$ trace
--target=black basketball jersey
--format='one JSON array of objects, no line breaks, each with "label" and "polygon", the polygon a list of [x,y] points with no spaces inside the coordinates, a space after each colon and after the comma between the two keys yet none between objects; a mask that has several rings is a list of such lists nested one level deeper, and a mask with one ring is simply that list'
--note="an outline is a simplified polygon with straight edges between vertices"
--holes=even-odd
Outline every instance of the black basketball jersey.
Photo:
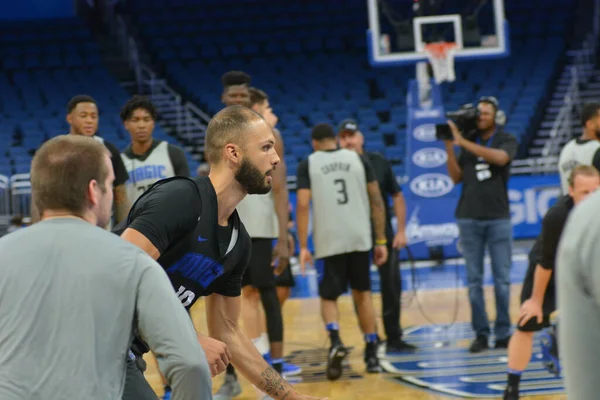
[{"label": "black basketball jersey", "polygon": [[[218,206],[216,193],[208,177],[192,178],[175,177],[157,182],[134,203],[127,219],[126,227],[137,230],[150,240],[161,254],[157,261],[166,271],[180,300],[186,308],[190,308],[199,297],[215,293],[232,297],[241,295],[241,281],[250,257],[251,241],[236,211],[229,217],[229,226],[225,228],[218,225]],[[125,227],[121,227],[117,233],[122,232]]]}]

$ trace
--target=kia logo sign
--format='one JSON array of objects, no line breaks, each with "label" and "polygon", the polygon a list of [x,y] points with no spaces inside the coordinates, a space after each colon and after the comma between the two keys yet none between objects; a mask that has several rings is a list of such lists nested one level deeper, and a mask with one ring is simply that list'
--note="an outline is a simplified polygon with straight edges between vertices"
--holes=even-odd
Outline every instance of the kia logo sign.
[{"label": "kia logo sign", "polygon": [[410,188],[413,193],[420,196],[430,198],[440,197],[445,195],[452,191],[454,185],[451,179],[446,175],[434,173],[418,176],[410,182]]},{"label": "kia logo sign", "polygon": [[445,164],[447,160],[447,154],[444,150],[437,148],[424,148],[415,152],[412,156],[412,160],[414,164],[422,168],[435,168],[441,166]]},{"label": "kia logo sign", "polygon": [[424,124],[419,126],[413,130],[413,137],[417,140],[424,142],[431,142],[436,141],[436,129],[434,124]]}]

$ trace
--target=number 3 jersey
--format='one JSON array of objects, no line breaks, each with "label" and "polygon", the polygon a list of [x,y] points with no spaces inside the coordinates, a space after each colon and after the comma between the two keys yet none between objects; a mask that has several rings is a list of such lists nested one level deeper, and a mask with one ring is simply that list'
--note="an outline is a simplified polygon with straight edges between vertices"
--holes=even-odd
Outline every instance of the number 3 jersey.
[{"label": "number 3 jersey", "polygon": [[308,159],[298,164],[297,189],[311,189],[313,240],[316,259],[359,251],[369,251],[372,247],[370,212],[370,205],[367,188],[367,182],[377,182],[373,169],[367,160],[356,152],[344,149],[339,149],[328,151],[317,151],[310,155]]}]

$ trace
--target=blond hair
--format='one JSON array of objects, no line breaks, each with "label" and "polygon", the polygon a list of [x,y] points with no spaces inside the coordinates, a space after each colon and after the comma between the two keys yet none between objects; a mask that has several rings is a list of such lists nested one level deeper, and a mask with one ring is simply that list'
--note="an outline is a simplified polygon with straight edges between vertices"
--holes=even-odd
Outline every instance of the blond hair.
[{"label": "blond hair", "polygon": [[596,177],[600,177],[600,173],[594,166],[588,165],[578,165],[573,168],[568,179],[569,187],[573,187],[575,179],[578,176]]}]

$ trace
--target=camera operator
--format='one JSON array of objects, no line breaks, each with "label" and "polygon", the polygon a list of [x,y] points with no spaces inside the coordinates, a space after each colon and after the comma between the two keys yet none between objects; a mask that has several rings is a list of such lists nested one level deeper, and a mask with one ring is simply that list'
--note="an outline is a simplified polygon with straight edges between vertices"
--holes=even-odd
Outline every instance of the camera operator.
[{"label": "camera operator", "polygon": [[[497,99],[491,97],[481,98],[477,106],[475,128],[466,131],[464,136],[454,122],[448,121],[453,139],[444,141],[448,155],[447,165],[449,175],[454,183],[463,182],[462,192],[455,212],[467,273],[469,301],[471,306],[472,325],[476,336],[468,351],[475,353],[487,349],[490,330],[483,292],[484,256],[486,243],[490,254],[496,301],[495,348],[506,348],[509,342],[511,322],[509,314],[510,270],[512,262],[512,228],[510,217],[507,186],[510,173],[510,164],[518,149],[518,143],[515,137],[503,131],[496,123],[496,117],[499,111]],[[454,145],[461,147],[458,159],[455,154]]]}]

